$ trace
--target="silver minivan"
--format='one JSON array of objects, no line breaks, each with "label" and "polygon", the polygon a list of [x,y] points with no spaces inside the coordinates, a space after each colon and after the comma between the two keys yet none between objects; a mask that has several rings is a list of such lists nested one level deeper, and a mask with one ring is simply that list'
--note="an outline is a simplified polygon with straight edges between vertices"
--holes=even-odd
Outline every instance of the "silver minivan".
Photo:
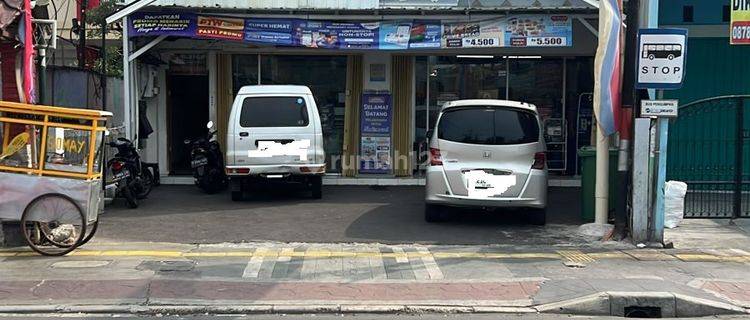
[{"label": "silver minivan", "polygon": [[230,184],[233,200],[241,200],[250,182],[289,182],[302,183],[311,189],[313,198],[322,198],[322,177],[325,173],[325,159],[321,121],[312,92],[308,87],[291,85],[257,85],[242,87],[237,94],[230,113],[227,130],[226,172],[230,179]]},{"label": "silver minivan", "polygon": [[433,131],[429,133],[430,163],[427,170],[425,219],[429,222],[441,221],[447,217],[446,207],[465,207],[496,208],[501,207],[526,208],[524,213],[532,224],[543,225],[546,221],[547,189],[547,175],[545,147],[538,114],[535,105],[521,102],[501,100],[460,100],[444,104]]}]

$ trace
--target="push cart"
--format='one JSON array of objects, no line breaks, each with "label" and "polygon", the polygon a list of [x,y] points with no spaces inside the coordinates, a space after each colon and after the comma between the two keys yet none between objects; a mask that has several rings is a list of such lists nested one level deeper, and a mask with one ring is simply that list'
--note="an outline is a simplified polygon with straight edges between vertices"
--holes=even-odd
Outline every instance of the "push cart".
[{"label": "push cart", "polygon": [[102,152],[107,120],[113,115],[109,112],[93,110],[34,105],[0,101],[0,138],[2,142],[0,152],[0,220],[20,221],[21,231],[30,248],[41,254],[55,256],[67,254],[88,241],[94,236],[98,223],[98,215],[103,206],[102,195]]}]

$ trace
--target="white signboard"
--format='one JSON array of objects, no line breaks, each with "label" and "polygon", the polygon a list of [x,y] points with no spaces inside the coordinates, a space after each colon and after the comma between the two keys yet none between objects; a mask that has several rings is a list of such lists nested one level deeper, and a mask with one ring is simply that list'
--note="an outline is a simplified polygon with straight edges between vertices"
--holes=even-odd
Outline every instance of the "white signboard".
[{"label": "white signboard", "polygon": [[679,103],[678,100],[641,100],[641,117],[678,117],[678,107]]},{"label": "white signboard", "polygon": [[687,31],[683,29],[641,29],[639,32],[639,48],[637,78],[637,87],[651,89],[676,89],[681,87],[684,78],[687,40]]}]

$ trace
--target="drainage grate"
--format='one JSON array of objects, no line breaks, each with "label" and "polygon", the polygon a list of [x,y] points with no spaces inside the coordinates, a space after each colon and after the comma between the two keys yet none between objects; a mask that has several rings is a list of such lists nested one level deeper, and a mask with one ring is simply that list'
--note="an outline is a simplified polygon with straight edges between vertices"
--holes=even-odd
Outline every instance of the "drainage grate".
[{"label": "drainage grate", "polygon": [[661,318],[661,307],[637,306],[629,306],[624,308],[624,316],[627,318]]}]

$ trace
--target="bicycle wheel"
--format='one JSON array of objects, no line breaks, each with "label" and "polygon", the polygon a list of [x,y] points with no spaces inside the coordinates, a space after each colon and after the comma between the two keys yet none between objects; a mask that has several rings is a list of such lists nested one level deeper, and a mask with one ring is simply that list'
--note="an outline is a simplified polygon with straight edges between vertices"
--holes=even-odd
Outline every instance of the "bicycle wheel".
[{"label": "bicycle wheel", "polygon": [[86,229],[90,229],[90,230],[86,236],[80,243],[78,246],[81,246],[87,243],[92,239],[96,232],[98,228],[98,226],[99,220],[97,219],[92,226],[91,226]]},{"label": "bicycle wheel", "polygon": [[62,194],[54,193],[48,193],[35,198],[25,209],[21,219],[21,226],[24,237],[31,249],[43,255],[52,256],[59,256],[67,254],[76,248],[81,242],[86,233],[86,219],[80,206],[70,197]]}]

